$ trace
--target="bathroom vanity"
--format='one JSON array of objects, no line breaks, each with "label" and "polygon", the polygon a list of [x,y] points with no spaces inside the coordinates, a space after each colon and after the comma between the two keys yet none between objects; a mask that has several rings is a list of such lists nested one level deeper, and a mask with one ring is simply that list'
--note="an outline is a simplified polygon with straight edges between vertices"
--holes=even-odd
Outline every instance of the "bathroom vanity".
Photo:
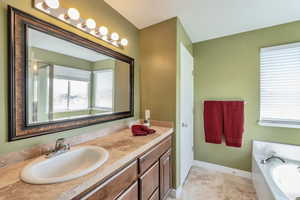
[{"label": "bathroom vanity", "polygon": [[171,137],[168,137],[143,155],[140,156],[111,177],[103,183],[98,183],[73,199],[85,199],[92,200],[107,199],[130,200],[154,200],[165,199],[171,187]]},{"label": "bathroom vanity", "polygon": [[10,165],[0,169],[0,199],[28,199],[32,200],[39,199],[59,199],[63,200],[72,199],[78,199],[99,200],[104,199],[133,200],[137,199],[142,200],[152,200],[165,199],[171,188],[172,182],[171,174],[172,160],[171,152],[172,143],[171,139],[174,128],[153,124],[153,128],[158,132],[147,136],[137,137],[132,136],[131,130],[127,128],[110,134],[106,136],[95,139],[80,145],[90,145],[102,147],[109,152],[109,158],[103,165],[94,171],[86,175],[73,180],[60,183],[39,185],[29,184],[20,180],[20,171],[33,160],[28,160],[23,162]]}]

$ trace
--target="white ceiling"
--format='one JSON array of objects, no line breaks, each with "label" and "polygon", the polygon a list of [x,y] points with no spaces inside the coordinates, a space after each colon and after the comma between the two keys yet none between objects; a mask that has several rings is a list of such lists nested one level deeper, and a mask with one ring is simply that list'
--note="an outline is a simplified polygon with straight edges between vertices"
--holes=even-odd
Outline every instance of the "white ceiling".
[{"label": "white ceiling", "polygon": [[137,27],[141,29],[173,17],[178,16],[180,19],[193,42],[196,42],[238,33],[262,28],[285,23],[300,20],[300,0],[120,0],[104,0]]},{"label": "white ceiling", "polygon": [[94,51],[87,48],[82,47],[73,43],[69,42],[39,31],[37,31],[33,29],[29,29],[29,46],[38,48],[54,52],[82,59],[92,62],[100,61],[101,60],[107,59],[110,58],[106,56]]}]

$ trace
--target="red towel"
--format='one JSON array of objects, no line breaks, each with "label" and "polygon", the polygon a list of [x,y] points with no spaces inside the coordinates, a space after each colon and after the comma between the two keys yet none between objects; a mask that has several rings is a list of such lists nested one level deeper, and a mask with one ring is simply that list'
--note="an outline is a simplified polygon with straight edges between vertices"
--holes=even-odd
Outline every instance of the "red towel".
[{"label": "red towel", "polygon": [[152,134],[156,132],[154,129],[151,129],[146,126],[142,125],[133,125],[131,128],[131,130],[134,136],[144,136],[150,134]]},{"label": "red towel", "polygon": [[227,146],[237,147],[241,147],[242,145],[242,140],[244,129],[244,102],[242,101],[224,101],[223,104],[224,125],[224,129],[225,141]]},{"label": "red towel", "polygon": [[220,101],[205,101],[204,104],[204,124],[205,136],[205,140],[208,144],[209,143],[221,144],[222,140],[223,126],[223,121],[222,102]]}]

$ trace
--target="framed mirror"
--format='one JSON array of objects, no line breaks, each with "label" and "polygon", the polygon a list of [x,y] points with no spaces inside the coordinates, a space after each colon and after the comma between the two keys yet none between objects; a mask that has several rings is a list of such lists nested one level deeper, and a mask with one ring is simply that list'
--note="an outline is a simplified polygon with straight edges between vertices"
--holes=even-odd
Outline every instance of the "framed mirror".
[{"label": "framed mirror", "polygon": [[9,6],[9,93],[9,132],[9,141],[78,128],[90,125],[129,117],[133,117],[133,95],[134,59],[110,49],[36,18]]}]

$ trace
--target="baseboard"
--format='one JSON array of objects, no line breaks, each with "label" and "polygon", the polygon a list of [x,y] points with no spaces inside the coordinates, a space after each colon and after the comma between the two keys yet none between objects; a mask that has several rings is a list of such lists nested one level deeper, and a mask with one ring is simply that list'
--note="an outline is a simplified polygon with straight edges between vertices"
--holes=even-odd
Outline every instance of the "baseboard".
[{"label": "baseboard", "polygon": [[242,177],[250,179],[252,178],[251,176],[251,172],[246,171],[232,168],[219,165],[207,162],[195,160],[194,161],[193,165],[195,166],[202,167],[208,169],[214,170],[219,172],[231,174]]},{"label": "baseboard", "polygon": [[176,189],[172,189],[170,193],[170,195],[171,197],[176,199],[181,197],[182,191],[182,186],[180,186]]}]

